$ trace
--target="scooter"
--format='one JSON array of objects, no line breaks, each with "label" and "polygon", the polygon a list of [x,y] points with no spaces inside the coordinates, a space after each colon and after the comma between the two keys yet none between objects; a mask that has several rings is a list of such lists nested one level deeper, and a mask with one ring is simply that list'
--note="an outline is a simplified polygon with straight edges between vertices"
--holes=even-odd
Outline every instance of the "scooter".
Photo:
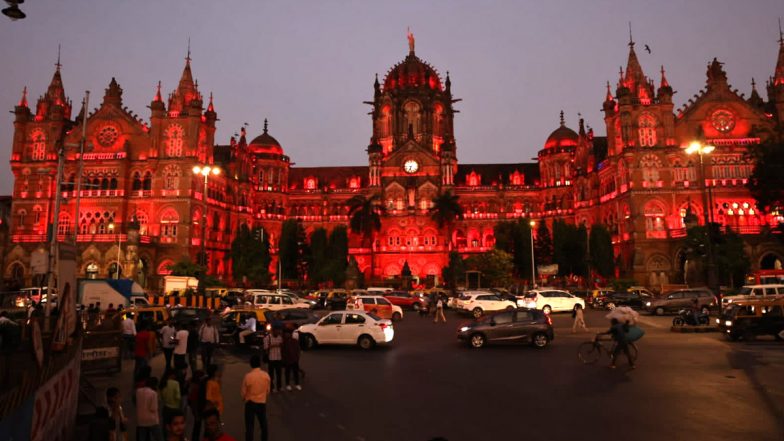
[{"label": "scooter", "polygon": [[686,325],[695,326],[701,326],[709,324],[709,315],[699,312],[695,313],[692,309],[682,309],[675,318],[673,318],[672,326],[682,326]]}]

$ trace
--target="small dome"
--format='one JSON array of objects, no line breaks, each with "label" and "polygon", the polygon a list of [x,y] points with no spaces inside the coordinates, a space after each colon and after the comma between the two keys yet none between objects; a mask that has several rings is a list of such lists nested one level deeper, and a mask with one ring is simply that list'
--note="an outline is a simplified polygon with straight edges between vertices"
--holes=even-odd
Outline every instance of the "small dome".
[{"label": "small dome", "polygon": [[434,68],[411,52],[403,61],[397,64],[389,71],[384,80],[384,91],[401,88],[418,87],[425,85],[432,89],[438,90],[442,90],[441,80],[437,72]]},{"label": "small dome", "polygon": [[545,149],[549,148],[568,147],[575,147],[577,144],[580,136],[574,131],[565,125],[563,110],[560,114],[560,127],[553,131],[548,137],[545,143]]},{"label": "small dome", "polygon": [[285,154],[279,142],[275,138],[268,134],[267,126],[268,126],[267,120],[265,118],[263,133],[252,140],[249,144],[249,149],[255,153],[267,153],[281,155]]}]

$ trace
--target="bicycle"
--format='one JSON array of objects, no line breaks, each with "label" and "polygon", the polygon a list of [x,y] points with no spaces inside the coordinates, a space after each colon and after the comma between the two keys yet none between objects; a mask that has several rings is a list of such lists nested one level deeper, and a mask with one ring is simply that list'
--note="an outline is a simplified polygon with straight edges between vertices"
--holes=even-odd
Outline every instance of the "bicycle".
[{"label": "bicycle", "polygon": [[[585,364],[592,364],[598,361],[605,352],[611,361],[613,360],[613,353],[617,344],[613,341],[613,344],[609,346],[603,343],[611,340],[601,340],[598,334],[592,341],[584,342],[578,346],[578,358]],[[638,351],[636,346],[633,342],[629,342],[628,345],[631,358],[633,363],[637,361]]]}]

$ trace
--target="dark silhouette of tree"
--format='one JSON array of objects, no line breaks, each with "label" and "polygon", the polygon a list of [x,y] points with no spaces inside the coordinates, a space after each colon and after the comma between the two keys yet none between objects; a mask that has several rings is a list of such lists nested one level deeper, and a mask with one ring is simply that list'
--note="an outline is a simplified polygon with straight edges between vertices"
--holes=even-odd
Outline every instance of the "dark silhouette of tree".
[{"label": "dark silhouette of tree", "polygon": [[381,219],[384,209],[380,202],[380,196],[376,194],[369,197],[361,195],[357,195],[346,201],[349,208],[349,226],[351,231],[355,234],[361,235],[363,242],[363,246],[370,249],[370,277],[372,281],[375,272],[374,261],[374,249],[375,235],[381,228]]},{"label": "dark silhouette of tree", "polygon": [[462,206],[459,203],[459,197],[450,191],[446,191],[441,193],[432,199],[433,204],[429,211],[431,218],[437,225],[440,230],[446,229],[449,249],[453,248],[452,232],[455,222],[464,218]]}]

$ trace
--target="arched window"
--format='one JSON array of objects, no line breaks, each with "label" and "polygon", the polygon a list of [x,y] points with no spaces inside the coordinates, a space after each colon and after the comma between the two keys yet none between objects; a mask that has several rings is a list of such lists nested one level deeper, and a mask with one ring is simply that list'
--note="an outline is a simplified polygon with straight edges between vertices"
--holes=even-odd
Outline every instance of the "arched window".
[{"label": "arched window", "polygon": [[180,168],[172,163],[164,168],[164,189],[169,190],[173,190],[179,188]]},{"label": "arched window", "polygon": [[440,103],[436,103],[433,108],[433,134],[436,136],[443,136],[444,124],[444,108]]},{"label": "arched window", "polygon": [[304,186],[306,190],[314,190],[316,187],[316,179],[312,177],[310,177],[305,179]]},{"label": "arched window", "polygon": [[415,136],[421,132],[421,120],[420,116],[421,110],[421,106],[417,102],[413,101],[409,101],[404,105],[405,123],[405,129],[407,134],[410,129]]},{"label": "arched window", "polygon": [[656,130],[657,123],[654,116],[646,113],[646,114],[641,115],[638,121],[639,129],[639,136],[640,146],[645,147],[652,147],[657,143]]},{"label": "arched window", "polygon": [[46,153],[46,139],[45,135],[43,131],[39,129],[34,131],[31,136],[32,140],[31,149],[31,159],[35,161],[40,161],[45,159]]},{"label": "arched window", "polygon": [[40,206],[37,205],[33,207],[33,212],[34,222],[33,220],[34,225],[38,225],[41,221],[41,217],[42,209]]},{"label": "arched window", "polygon": [[146,171],[148,172],[145,172],[144,177],[142,184],[142,189],[146,191],[152,190],[151,189],[152,183],[152,175],[150,171]]},{"label": "arched window", "polygon": [[177,234],[177,228],[179,221],[179,216],[177,212],[172,208],[168,208],[163,211],[160,218],[161,230],[161,236],[165,238],[176,238]]},{"label": "arched window", "polygon": [[27,212],[25,209],[19,209],[17,212],[17,227],[19,228],[23,228],[25,223]]},{"label": "arched window", "polygon": [[142,184],[141,173],[137,171],[133,173],[132,182],[132,189],[133,191],[137,191],[142,189]]},{"label": "arched window", "polygon": [[167,144],[166,155],[170,157],[181,157],[183,153],[183,129],[179,124],[174,124],[168,127],[167,134]]},{"label": "arched window", "polygon": [[57,235],[69,235],[71,231],[71,222],[70,217],[66,212],[60,215],[58,222]]},{"label": "arched window", "polygon": [[132,216],[132,220],[134,215],[139,225],[139,235],[147,235],[149,219],[147,214],[143,211],[137,210]]},{"label": "arched window", "polygon": [[382,108],[378,123],[378,132],[380,137],[387,137],[391,136],[391,126],[392,120],[390,107],[387,105]]},{"label": "arched window", "polygon": [[658,182],[659,178],[659,171],[662,167],[661,161],[654,155],[651,154],[643,156],[640,162],[640,167],[642,170],[642,175],[644,183]]},{"label": "arched window", "polygon": [[666,230],[665,217],[665,211],[662,205],[657,202],[649,202],[645,205],[644,214],[646,222],[646,232],[655,234],[647,234],[650,236],[656,236],[661,235]]}]

